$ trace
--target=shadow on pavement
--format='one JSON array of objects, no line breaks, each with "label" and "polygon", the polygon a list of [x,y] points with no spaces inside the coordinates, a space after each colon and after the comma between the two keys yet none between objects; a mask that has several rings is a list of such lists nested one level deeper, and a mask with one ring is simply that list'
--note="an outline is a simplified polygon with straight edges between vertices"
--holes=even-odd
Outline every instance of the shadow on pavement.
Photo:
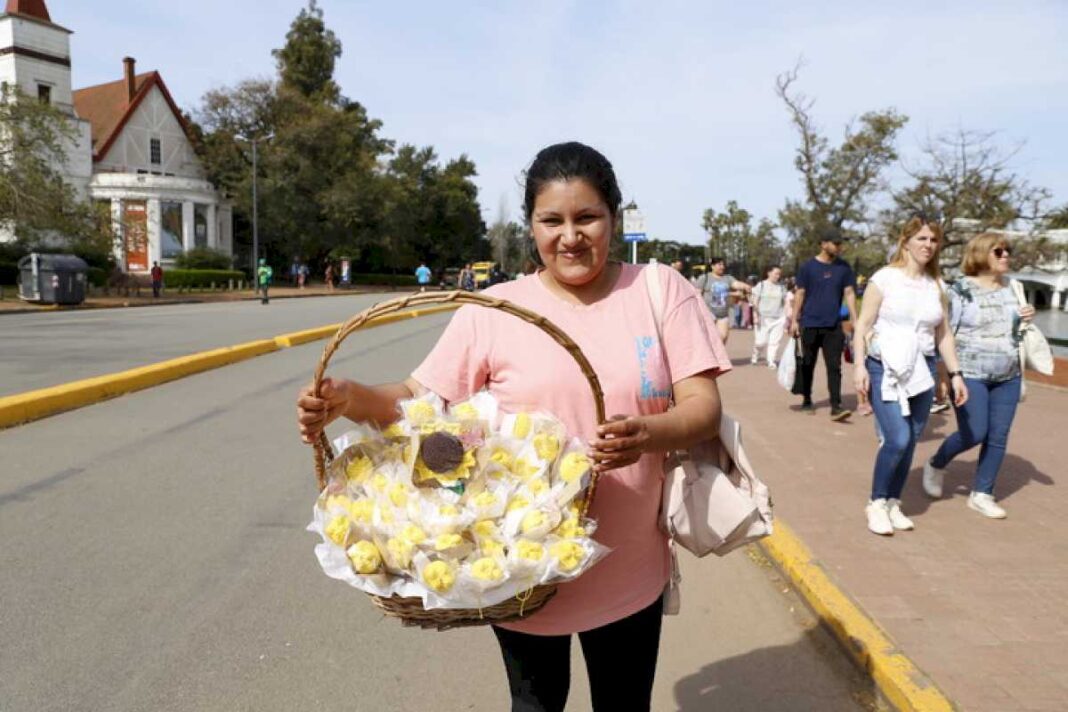
[{"label": "shadow on pavement", "polygon": [[[879,710],[874,682],[854,669],[842,652],[821,628],[806,630],[803,636],[793,644],[762,648],[704,666],[700,671],[677,680],[674,687],[676,709],[680,712],[706,712],[710,710],[730,710],[734,712],[832,712],[836,710]],[[847,668],[849,693],[843,696],[841,688],[834,690],[814,679],[810,661],[815,647],[825,655],[841,656],[841,665]]]},{"label": "shadow on pavement", "polygon": [[[1033,483],[1048,486],[1055,486],[1055,480],[1045,473],[1037,469],[1030,461],[1012,453],[1007,453],[998,476],[995,491],[998,500],[1007,500],[1012,494]],[[965,497],[970,493],[975,473],[976,463],[973,458],[968,461],[951,463],[946,470],[942,501],[958,496]],[[917,458],[916,466],[910,472],[908,484],[902,498],[909,514],[924,514],[934,501],[927,497],[922,491],[922,460]],[[970,453],[974,459],[978,454],[978,446],[961,457],[967,457]]]}]

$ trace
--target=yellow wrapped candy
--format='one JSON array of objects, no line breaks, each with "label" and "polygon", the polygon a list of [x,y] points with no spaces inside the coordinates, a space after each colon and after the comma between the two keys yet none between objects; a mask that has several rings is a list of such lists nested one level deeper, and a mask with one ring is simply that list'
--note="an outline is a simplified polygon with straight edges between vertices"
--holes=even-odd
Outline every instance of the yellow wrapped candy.
[{"label": "yellow wrapped candy", "polygon": [[374,573],[378,571],[382,564],[382,560],[380,552],[372,541],[361,540],[350,546],[346,552],[354,568],[358,573],[366,575]]},{"label": "yellow wrapped candy", "polygon": [[533,478],[527,482],[527,489],[535,496],[539,496],[548,490],[550,485],[541,478]]},{"label": "yellow wrapped candy", "polygon": [[371,500],[364,498],[352,502],[349,508],[350,516],[354,522],[368,524],[372,522],[374,508],[374,504]]},{"label": "yellow wrapped candy", "polygon": [[507,506],[507,512],[513,512],[524,508],[530,505],[530,501],[525,498],[517,495],[518,496],[513,497]]},{"label": "yellow wrapped candy", "polygon": [[472,531],[477,535],[481,537],[496,535],[497,527],[495,521],[488,519],[477,521],[472,527]]},{"label": "yellow wrapped candy", "polygon": [[415,545],[421,544],[422,542],[426,540],[426,533],[417,525],[409,523],[404,527],[399,536],[403,539],[410,542]]},{"label": "yellow wrapped candy", "polygon": [[451,410],[456,417],[467,420],[476,419],[480,416],[476,407],[469,402],[465,402],[456,406]]},{"label": "yellow wrapped candy", "polygon": [[460,423],[441,420],[435,420],[430,422],[425,423],[420,426],[420,431],[422,435],[429,435],[438,432],[444,432],[455,436],[459,436],[462,430]]},{"label": "yellow wrapped candy", "polygon": [[395,520],[395,516],[393,510],[388,507],[376,507],[376,509],[380,522],[384,524],[392,524]]},{"label": "yellow wrapped candy", "polygon": [[471,566],[471,575],[475,578],[486,581],[498,581],[503,578],[504,573],[498,562],[495,558],[487,556],[474,561]]},{"label": "yellow wrapped candy", "polygon": [[560,476],[564,481],[569,483],[578,479],[590,469],[591,464],[589,458],[579,452],[571,452],[564,456],[561,462],[560,469]]},{"label": "yellow wrapped candy", "polygon": [[372,461],[367,456],[362,456],[351,461],[346,469],[346,476],[350,484],[360,484],[370,476],[374,468]]},{"label": "yellow wrapped candy", "polygon": [[439,515],[446,517],[454,517],[459,515],[459,510],[455,505],[449,504],[444,504],[439,507]]},{"label": "yellow wrapped candy", "polygon": [[388,494],[390,501],[397,507],[405,507],[408,500],[408,492],[406,487],[400,483],[395,483],[389,486]]},{"label": "yellow wrapped candy", "polygon": [[384,436],[391,439],[399,439],[408,437],[399,422],[394,422],[383,431]]},{"label": "yellow wrapped candy", "polygon": [[342,494],[337,495],[329,495],[326,500],[326,508],[329,510],[336,508],[347,509],[351,506],[351,498]]},{"label": "yellow wrapped candy", "polygon": [[455,572],[449,564],[443,561],[435,561],[426,565],[423,570],[423,579],[427,586],[440,593],[446,592],[451,589],[455,582]]},{"label": "yellow wrapped candy", "polygon": [[387,550],[392,560],[397,567],[402,568],[406,568],[410,565],[415,548],[413,543],[401,537],[390,538],[387,542]]},{"label": "yellow wrapped candy", "polygon": [[545,526],[548,522],[548,517],[545,512],[538,510],[532,510],[523,517],[521,524],[521,531],[524,533],[529,533]]},{"label": "yellow wrapped candy", "polygon": [[477,507],[483,508],[492,506],[497,503],[498,499],[497,495],[488,490],[484,490],[474,497],[473,504]]},{"label": "yellow wrapped candy", "polygon": [[567,540],[559,540],[550,547],[550,555],[557,560],[560,570],[565,571],[571,571],[578,567],[582,562],[585,556],[585,550],[581,545],[573,541]]},{"label": "yellow wrapped candy", "polygon": [[373,490],[379,493],[384,493],[389,485],[389,481],[382,473],[375,473],[370,481],[370,485]]},{"label": "yellow wrapped candy", "polygon": [[520,558],[531,561],[540,561],[544,556],[545,551],[543,545],[538,542],[527,540],[519,540],[517,543],[516,553]]},{"label": "yellow wrapped candy", "polygon": [[577,519],[569,518],[562,523],[554,532],[560,537],[569,539],[578,538],[586,536],[586,529],[580,525]]},{"label": "yellow wrapped candy", "polygon": [[515,475],[521,480],[525,480],[536,474],[541,469],[537,466],[528,462],[525,458],[517,458],[514,463],[512,470]]},{"label": "yellow wrapped candy", "polygon": [[442,481],[464,479],[469,478],[472,472],[477,466],[476,458],[473,450],[465,450],[462,462],[453,470],[443,473],[439,473],[432,470],[426,465],[421,456],[417,458],[414,467],[417,482],[424,482],[428,480],[437,480]]},{"label": "yellow wrapped candy", "polygon": [[485,537],[479,540],[479,546],[482,553],[487,556],[499,557],[504,556],[505,550],[504,542],[491,537]]},{"label": "yellow wrapped candy", "polygon": [[490,461],[497,464],[503,468],[510,470],[512,468],[513,458],[510,452],[503,448],[496,448],[491,455]]},{"label": "yellow wrapped candy", "polygon": [[529,434],[531,426],[531,419],[528,413],[517,413],[514,423],[513,432],[514,437],[521,439],[525,439]]},{"label": "yellow wrapped candy", "polygon": [[419,425],[434,419],[438,416],[434,407],[429,403],[425,401],[415,401],[407,405],[406,414],[407,420],[411,423]]},{"label": "yellow wrapped candy", "polygon": [[347,515],[340,515],[332,518],[327,524],[325,528],[325,533],[329,539],[339,546],[344,546],[349,535],[350,529],[349,519]]},{"label": "yellow wrapped candy", "polygon": [[434,547],[438,551],[444,551],[459,546],[463,544],[463,539],[461,535],[453,533],[445,533],[436,537]]},{"label": "yellow wrapped candy", "polygon": [[560,444],[558,438],[551,434],[547,433],[540,433],[534,436],[533,443],[535,451],[540,458],[547,461],[554,461],[560,450]]}]

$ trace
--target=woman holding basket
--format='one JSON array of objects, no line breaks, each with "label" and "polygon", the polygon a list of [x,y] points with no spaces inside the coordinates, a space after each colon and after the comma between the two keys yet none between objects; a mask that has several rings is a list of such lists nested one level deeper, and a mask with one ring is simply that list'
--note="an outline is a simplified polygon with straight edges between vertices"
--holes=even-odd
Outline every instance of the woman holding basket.
[{"label": "woman holding basket", "polygon": [[700,442],[717,428],[721,404],[715,378],[731,368],[729,359],[700,295],[674,270],[661,269],[663,315],[660,340],[642,268],[609,260],[610,243],[618,220],[621,195],[612,166],[600,152],[576,142],[543,148],[526,173],[524,209],[532,230],[532,255],[541,266],[534,274],[490,288],[486,295],[505,299],[546,317],[575,340],[599,376],[610,418],[606,424],[597,424],[586,379],[569,354],[546,334],[499,310],[465,306],[459,310],[427,359],[404,382],[371,387],[339,379],[324,379],[321,399],[306,389],[297,401],[302,437],[310,443],[327,423],[341,416],[385,425],[398,418],[397,402],[430,391],[453,403],[487,387],[508,412],[539,410],[554,414],[573,433],[589,441],[589,453],[601,475],[589,515],[598,521],[596,538],[613,552],[576,580],[560,585],[556,596],[528,619],[494,626],[505,663],[514,710],[563,710],[569,692],[571,635],[578,632],[587,666],[595,710],[649,709],[660,635],[661,596],[671,571],[667,539],[658,526],[664,453]]}]

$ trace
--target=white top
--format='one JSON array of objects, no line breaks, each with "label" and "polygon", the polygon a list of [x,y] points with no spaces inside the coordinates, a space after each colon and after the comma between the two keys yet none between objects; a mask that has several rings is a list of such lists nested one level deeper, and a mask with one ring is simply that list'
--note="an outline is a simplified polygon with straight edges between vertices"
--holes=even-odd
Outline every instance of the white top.
[{"label": "white top", "polygon": [[935,331],[943,319],[942,289],[936,280],[925,274],[920,277],[909,277],[902,268],[884,267],[875,273],[870,281],[877,286],[882,295],[882,300],[873,329],[876,342],[881,342],[880,336],[896,329],[906,329],[915,332],[920,350],[926,356],[933,356],[935,352]]},{"label": "white top", "polygon": [[785,287],[780,283],[773,283],[769,280],[764,280],[753,289],[753,301],[761,318],[772,320],[778,319],[783,315],[786,296]]}]

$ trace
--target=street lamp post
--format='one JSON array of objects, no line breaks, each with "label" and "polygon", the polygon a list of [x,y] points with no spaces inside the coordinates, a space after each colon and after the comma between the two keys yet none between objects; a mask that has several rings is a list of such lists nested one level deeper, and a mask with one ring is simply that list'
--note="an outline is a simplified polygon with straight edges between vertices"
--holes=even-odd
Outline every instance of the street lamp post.
[{"label": "street lamp post", "polygon": [[259,251],[258,228],[258,191],[257,187],[258,167],[258,142],[263,141],[268,141],[275,137],[273,133],[261,138],[248,138],[240,134],[234,135],[236,139],[251,143],[252,151],[252,221],[253,235],[251,261],[251,271],[254,288],[254,293],[258,293],[259,289],[257,274]]}]

